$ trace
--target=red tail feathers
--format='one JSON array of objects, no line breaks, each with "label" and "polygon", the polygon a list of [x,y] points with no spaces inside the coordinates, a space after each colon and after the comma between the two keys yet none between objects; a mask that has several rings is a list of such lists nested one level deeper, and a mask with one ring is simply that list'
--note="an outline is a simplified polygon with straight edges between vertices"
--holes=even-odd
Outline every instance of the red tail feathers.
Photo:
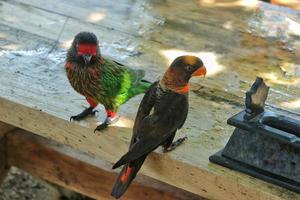
[{"label": "red tail feathers", "polygon": [[113,188],[111,195],[115,197],[116,198],[120,198],[125,192],[131,183],[134,178],[135,178],[137,173],[141,167],[147,155],[145,155],[140,158],[130,163],[125,164]]},{"label": "red tail feathers", "polygon": [[131,166],[130,168],[129,164],[125,166],[124,166],[113,188],[111,195],[118,199],[119,198],[124,194],[127,189],[134,178],[137,172],[136,168],[135,166]]},{"label": "red tail feathers", "polygon": [[122,183],[126,183],[131,174],[133,170],[134,169],[129,166],[127,166],[126,170],[124,172],[121,176],[120,179]]}]

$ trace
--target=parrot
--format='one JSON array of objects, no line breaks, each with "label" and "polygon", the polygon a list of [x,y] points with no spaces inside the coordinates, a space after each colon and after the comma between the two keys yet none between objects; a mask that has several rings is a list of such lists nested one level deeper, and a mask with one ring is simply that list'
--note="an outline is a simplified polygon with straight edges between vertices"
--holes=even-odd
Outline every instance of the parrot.
[{"label": "parrot", "polygon": [[177,57],[171,64],[164,74],[162,78],[152,84],[145,94],[139,106],[134,123],[132,132],[133,132],[130,144],[129,151],[118,161],[113,165],[112,169],[114,169],[124,165],[113,187],[111,195],[118,199],[123,195],[140,169],[148,154],[161,145],[163,146],[164,152],[172,151],[184,141],[186,137],[180,138],[173,142],[176,133],[178,129],[182,128],[186,120],[188,113],[188,107],[189,81],[192,76],[206,76],[206,68],[201,59],[195,56],[186,55]]},{"label": "parrot", "polygon": [[89,105],[89,107],[85,109],[79,114],[70,117],[70,120],[76,120],[78,121],[83,119],[90,115],[94,115],[98,111],[94,110],[99,103],[105,107],[106,115],[104,122],[97,126],[94,132],[102,130],[108,127],[108,125],[112,124],[118,121],[119,117],[117,114],[118,107],[126,102],[131,98],[149,89],[152,83],[143,79],[145,73],[143,70],[133,69],[123,65],[116,61],[102,57],[98,40],[95,34],[90,32],[79,32],[74,38],[71,46],[67,52],[66,60],[64,66],[68,80],[75,91],[84,96]]}]

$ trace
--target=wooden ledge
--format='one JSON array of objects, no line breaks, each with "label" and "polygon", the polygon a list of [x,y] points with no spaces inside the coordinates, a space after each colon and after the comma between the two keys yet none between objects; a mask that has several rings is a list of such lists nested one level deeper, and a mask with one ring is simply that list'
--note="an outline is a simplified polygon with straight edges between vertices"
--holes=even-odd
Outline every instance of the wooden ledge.
[{"label": "wooden ledge", "polygon": [[[58,45],[65,47],[79,30],[91,31],[97,34],[103,46],[103,54],[121,61],[131,66],[137,66],[146,70],[147,79],[152,81],[162,74],[168,64],[177,53],[195,53],[209,61],[206,66],[211,72],[205,80],[195,79],[191,83],[190,110],[187,121],[182,130],[189,138],[181,147],[167,154],[163,154],[158,150],[148,157],[140,172],[139,177],[145,176],[207,198],[225,200],[257,199],[259,200],[300,199],[300,195],[243,174],[209,163],[208,157],[222,148],[233,131],[232,127],[226,125],[226,120],[241,109],[244,94],[257,75],[264,77],[273,88],[267,102],[277,107],[290,110],[296,113],[300,111],[299,107],[295,106],[299,97],[299,77],[295,75],[299,51],[297,39],[289,44],[295,44],[295,52],[284,46],[279,38],[258,37],[256,32],[250,34],[249,24],[256,20],[259,13],[285,16],[297,20],[297,13],[285,13],[271,6],[261,7],[259,2],[253,4],[249,7],[239,0],[217,1],[138,1],[133,5],[131,0],[123,0],[116,8],[115,1],[107,0],[89,0],[84,7],[77,1],[62,2],[58,0],[49,1],[33,0],[23,1],[19,0],[1,1],[0,14],[1,21],[0,26],[2,44],[1,48],[8,50],[21,50],[20,57],[18,53],[0,56],[0,121],[4,122],[82,151],[102,161],[98,166],[106,170],[127,151],[131,133],[132,120],[141,99],[141,95],[132,99],[120,108],[121,119],[120,123],[104,132],[94,134],[93,130],[101,117],[87,119],[79,123],[69,122],[69,117],[83,110],[84,98],[75,93],[67,81],[63,67],[64,49],[52,49]],[[274,21],[263,18],[261,23],[267,27],[277,27]],[[41,56],[29,56],[22,50],[31,50]],[[147,16],[145,21],[139,16]],[[95,15],[97,21],[91,21]]]},{"label": "wooden ledge", "polygon": [[6,175],[9,168],[8,162],[7,159],[7,133],[15,128],[7,124],[0,122],[0,184],[4,179]]},{"label": "wooden ledge", "polygon": [[[195,166],[189,163],[184,162],[179,159],[175,159],[172,154],[164,154],[157,152],[153,152],[147,159],[141,170],[140,174],[181,189],[191,193],[211,199],[251,199],[254,197],[259,200],[272,199],[279,199],[279,191],[282,193],[280,199],[288,199],[298,197],[296,194],[288,192],[284,190],[278,190],[277,187],[265,182],[251,178],[246,175],[235,172],[213,164],[206,166]],[[85,152],[103,161],[98,167],[108,170],[111,166],[123,153],[127,151],[128,143],[123,139],[124,135],[130,136],[131,132],[131,128],[111,127],[104,132],[93,134],[93,127],[86,123],[72,123],[65,119],[49,114],[38,109],[18,104],[4,98],[0,98],[0,113],[5,113],[0,116],[0,121],[12,124],[23,129],[54,140],[60,143],[68,145]],[[26,165],[20,162],[26,158],[24,157],[26,151],[18,151],[18,148],[11,148],[16,151],[14,156],[10,156],[9,164],[20,166],[33,173],[37,173],[35,169],[35,165]],[[77,182],[81,179],[76,180],[72,173],[68,173],[52,166],[57,172],[69,175],[68,179],[61,178],[59,174],[51,177],[47,172],[40,172],[36,175],[47,176],[50,180],[66,186],[71,183],[67,180],[73,178],[73,181]],[[18,140],[13,139],[14,136],[10,136],[8,148],[17,147]],[[106,182],[103,187],[108,187],[112,186],[111,182]],[[127,193],[134,192],[134,187],[130,187]],[[82,189],[74,186],[69,186],[78,191]],[[92,186],[99,181],[94,179],[91,183]],[[14,157],[20,157],[21,161],[11,159]],[[88,174],[82,175],[82,179],[87,179]],[[99,195],[91,191],[96,188],[92,188],[88,191],[95,195]],[[55,157],[50,156],[50,161]],[[70,171],[76,172],[74,168]],[[28,143],[27,148],[31,147]],[[37,150],[36,155],[40,154]],[[13,152],[10,149],[9,154]],[[63,167],[64,162],[61,163]]]},{"label": "wooden ledge", "polygon": [[[99,166],[103,166],[103,162],[68,147],[46,139],[23,130],[17,130],[7,135],[7,140],[8,164],[24,170],[34,175],[45,179],[49,181],[78,192],[90,197],[98,199],[114,199],[110,194],[112,187],[117,176],[116,172],[101,169]],[[156,187],[145,186],[136,182],[132,184],[132,185],[130,190],[124,195],[122,199],[164,199],[168,200],[191,199],[201,199],[185,192],[171,187],[162,186],[162,183],[155,183]]]}]

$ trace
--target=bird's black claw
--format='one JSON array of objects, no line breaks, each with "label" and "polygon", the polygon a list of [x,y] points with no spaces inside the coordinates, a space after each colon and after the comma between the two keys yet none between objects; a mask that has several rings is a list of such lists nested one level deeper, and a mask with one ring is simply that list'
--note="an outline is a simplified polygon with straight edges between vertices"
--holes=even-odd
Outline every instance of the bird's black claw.
[{"label": "bird's black claw", "polygon": [[73,116],[70,117],[70,121],[75,120],[73,121],[78,121],[83,119],[87,117],[89,115],[94,115],[99,111],[97,110],[92,110],[95,108],[91,107],[88,107],[90,108],[86,108],[84,111],[77,115]]},{"label": "bird's black claw", "polygon": [[97,112],[100,112],[97,110],[93,110],[91,114],[89,115],[95,116]]},{"label": "bird's black claw", "polygon": [[106,122],[103,123],[99,125],[95,128],[94,133],[97,131],[99,131],[103,130],[107,128],[109,124]]},{"label": "bird's black claw", "polygon": [[169,152],[173,150],[181,144],[187,139],[187,136],[186,136],[182,138],[180,138],[174,142],[168,147],[164,148],[164,152],[167,153],[165,152]]},{"label": "bird's black claw", "polygon": [[99,131],[103,130],[109,126],[110,125],[115,123],[119,120],[119,116],[117,116],[113,118],[107,117],[103,123],[99,125],[95,128],[94,133],[97,131]]}]

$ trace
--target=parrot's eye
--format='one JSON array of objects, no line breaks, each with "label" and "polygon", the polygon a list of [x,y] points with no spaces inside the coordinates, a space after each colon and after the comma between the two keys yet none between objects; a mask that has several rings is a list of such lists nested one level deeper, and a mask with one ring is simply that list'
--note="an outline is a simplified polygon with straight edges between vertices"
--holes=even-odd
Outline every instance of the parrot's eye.
[{"label": "parrot's eye", "polygon": [[189,65],[188,65],[185,67],[187,71],[192,71],[193,70],[193,66]]}]

